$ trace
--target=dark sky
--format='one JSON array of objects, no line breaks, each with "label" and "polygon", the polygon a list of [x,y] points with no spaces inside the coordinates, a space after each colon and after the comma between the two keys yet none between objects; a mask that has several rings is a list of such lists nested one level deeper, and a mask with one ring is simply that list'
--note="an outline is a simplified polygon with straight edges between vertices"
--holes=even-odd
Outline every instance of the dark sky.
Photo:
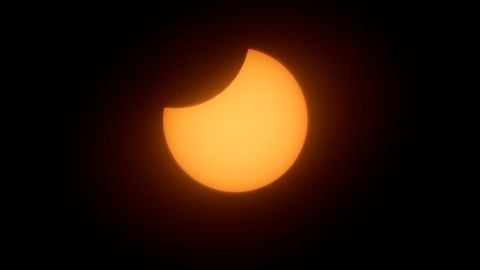
[{"label": "dark sky", "polygon": [[[445,47],[446,18],[442,14],[445,9],[434,3],[357,1],[252,3],[232,2],[110,6],[64,4],[60,5],[39,5],[37,15],[27,22],[31,35],[29,55],[36,86],[26,91],[33,101],[33,132],[35,139],[33,158],[33,231],[29,253],[35,263],[62,267],[79,266],[83,268],[115,267],[158,268],[170,266],[196,266],[213,267],[275,265],[298,267],[310,265],[327,268],[376,267],[386,269],[396,266],[429,265],[442,241],[437,235],[436,219],[441,203],[437,191],[448,168],[444,157],[447,125],[447,69]],[[171,159],[161,134],[161,109],[166,106],[186,106],[206,100],[222,90],[235,76],[248,48],[256,48],[272,55],[290,69],[304,90],[309,111],[309,132],[305,147],[296,163],[286,175],[270,186],[250,193],[231,195],[206,189],[190,180]]]}]

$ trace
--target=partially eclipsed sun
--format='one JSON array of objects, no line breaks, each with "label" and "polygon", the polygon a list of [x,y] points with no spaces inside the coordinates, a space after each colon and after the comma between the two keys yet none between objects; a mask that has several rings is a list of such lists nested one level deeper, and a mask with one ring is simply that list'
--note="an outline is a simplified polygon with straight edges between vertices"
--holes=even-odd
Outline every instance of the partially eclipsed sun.
[{"label": "partially eclipsed sun", "polygon": [[164,108],[163,117],[163,128],[168,147],[179,166],[191,177],[200,183],[214,189],[227,192],[242,192],[254,190],[266,186],[281,177],[293,164],[301,151],[306,137],[308,121],[307,108],[301,88],[291,73],[280,63],[270,56],[258,51],[249,49],[244,62],[237,76],[225,90],[208,101],[191,107],[175,108]]}]

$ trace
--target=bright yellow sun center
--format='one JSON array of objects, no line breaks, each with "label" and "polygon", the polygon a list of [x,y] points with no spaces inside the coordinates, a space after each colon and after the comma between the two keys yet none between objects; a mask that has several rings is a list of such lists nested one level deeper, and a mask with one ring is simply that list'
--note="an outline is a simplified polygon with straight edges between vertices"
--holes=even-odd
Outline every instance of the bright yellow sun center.
[{"label": "bright yellow sun center", "polygon": [[209,100],[196,106],[177,108],[164,108],[163,127],[168,147],[179,166],[192,178],[204,185],[217,190],[229,192],[241,192],[253,190],[266,186],[279,178],[293,165],[303,146],[307,131],[308,120],[306,103],[300,87],[291,73],[280,63],[273,58],[261,52],[249,49],[242,67],[234,80],[223,92]]}]

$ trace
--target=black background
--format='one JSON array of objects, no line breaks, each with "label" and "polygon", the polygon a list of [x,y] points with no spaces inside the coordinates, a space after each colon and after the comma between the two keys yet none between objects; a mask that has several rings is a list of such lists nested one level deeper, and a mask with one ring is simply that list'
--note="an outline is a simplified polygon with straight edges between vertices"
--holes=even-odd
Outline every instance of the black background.
[{"label": "black background", "polygon": [[[56,266],[152,268],[172,266],[213,267],[276,265],[295,267],[313,266],[331,268],[371,266],[385,268],[396,266],[428,265],[434,261],[436,250],[441,244],[435,219],[439,206],[436,190],[446,169],[441,148],[448,121],[446,111],[446,65],[443,33],[445,24],[438,4],[388,3],[369,1],[308,3],[296,1],[263,3],[239,2],[158,4],[151,6],[39,5],[37,15],[28,25],[32,31],[30,69],[38,76],[37,85],[28,92],[34,102],[33,125],[36,145],[33,158],[34,235],[29,249],[36,263]],[[164,144],[161,131],[161,109],[166,106],[188,106],[212,97],[232,80],[242,63],[247,48],[256,48],[273,56],[291,70],[304,90],[309,110],[309,133],[301,157],[285,176],[266,188],[244,194],[227,194],[210,190],[192,181],[176,166]]]}]

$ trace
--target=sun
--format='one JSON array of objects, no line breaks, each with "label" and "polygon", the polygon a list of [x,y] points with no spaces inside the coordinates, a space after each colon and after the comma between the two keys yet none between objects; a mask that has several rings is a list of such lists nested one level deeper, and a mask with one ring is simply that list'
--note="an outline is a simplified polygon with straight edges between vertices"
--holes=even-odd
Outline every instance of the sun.
[{"label": "sun", "polygon": [[224,192],[245,192],[261,188],[277,180],[292,166],[302,150],[307,133],[308,115],[305,99],[301,88],[292,74],[277,60],[260,51],[249,49],[240,71],[228,87],[219,94],[206,102],[191,107],[173,108],[163,108],[163,130],[169,150],[177,163],[191,178],[208,187]]}]

